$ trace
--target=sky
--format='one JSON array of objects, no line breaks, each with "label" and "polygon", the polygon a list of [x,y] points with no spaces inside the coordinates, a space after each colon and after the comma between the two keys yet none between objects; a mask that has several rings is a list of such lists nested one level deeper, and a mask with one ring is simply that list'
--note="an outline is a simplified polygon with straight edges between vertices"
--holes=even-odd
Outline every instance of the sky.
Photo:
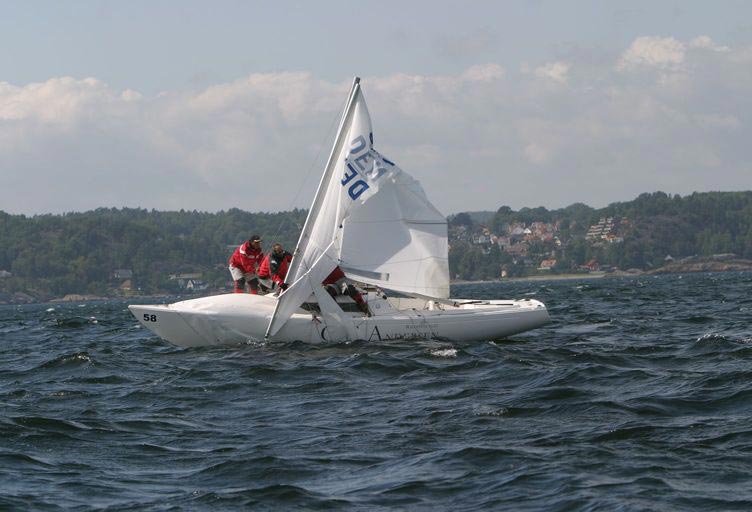
[{"label": "sky", "polygon": [[248,211],[276,211],[309,206],[324,165],[353,76],[359,75],[373,124],[376,149],[420,181],[435,206],[444,213],[542,206],[555,209],[579,202],[598,207],[656,190],[684,195],[697,191],[752,190],[752,2],[742,1],[422,1],[96,1],[0,1],[0,210],[15,214],[61,213],[107,207],[216,211],[237,207]]}]

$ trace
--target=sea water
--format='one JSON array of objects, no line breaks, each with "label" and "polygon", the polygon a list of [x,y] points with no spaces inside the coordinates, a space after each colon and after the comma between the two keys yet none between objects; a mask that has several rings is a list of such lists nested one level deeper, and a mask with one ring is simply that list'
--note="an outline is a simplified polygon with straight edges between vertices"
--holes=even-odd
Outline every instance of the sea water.
[{"label": "sea water", "polygon": [[752,501],[752,273],[725,273],[558,281],[472,284],[453,287],[453,296],[485,298],[537,298],[547,303],[553,322],[545,327],[506,339],[457,344],[440,341],[371,343],[356,342],[315,346],[300,343],[243,345],[200,349],[176,349],[139,326],[122,301],[0,307],[0,509],[69,510],[234,510],[248,508],[272,510],[750,510]]}]

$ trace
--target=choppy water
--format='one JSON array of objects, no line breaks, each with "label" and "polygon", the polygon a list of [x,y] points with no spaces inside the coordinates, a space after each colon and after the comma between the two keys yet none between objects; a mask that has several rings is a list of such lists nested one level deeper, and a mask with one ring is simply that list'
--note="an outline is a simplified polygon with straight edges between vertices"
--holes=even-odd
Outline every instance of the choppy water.
[{"label": "choppy water", "polygon": [[506,340],[479,340],[475,343],[355,343],[321,346],[292,344],[183,350],[168,345],[138,326],[122,302],[0,307],[0,509],[227,510],[250,508],[277,510],[708,510],[752,510],[752,274],[731,273],[657,277],[456,286],[454,295],[503,298],[532,296],[547,302],[554,322],[547,327]]}]

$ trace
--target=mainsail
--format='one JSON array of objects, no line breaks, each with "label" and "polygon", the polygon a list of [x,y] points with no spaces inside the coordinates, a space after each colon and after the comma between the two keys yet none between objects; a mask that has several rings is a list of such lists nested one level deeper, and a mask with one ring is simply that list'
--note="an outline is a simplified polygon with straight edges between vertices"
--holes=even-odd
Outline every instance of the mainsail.
[{"label": "mainsail", "polygon": [[446,219],[429,201],[419,183],[374,149],[370,117],[359,83],[356,78],[325,170],[295,251],[286,280],[292,284],[279,298],[266,335],[275,334],[299,306],[313,294],[318,296],[321,283],[338,265],[347,276],[357,281],[405,293],[440,298],[449,298],[448,252]]}]

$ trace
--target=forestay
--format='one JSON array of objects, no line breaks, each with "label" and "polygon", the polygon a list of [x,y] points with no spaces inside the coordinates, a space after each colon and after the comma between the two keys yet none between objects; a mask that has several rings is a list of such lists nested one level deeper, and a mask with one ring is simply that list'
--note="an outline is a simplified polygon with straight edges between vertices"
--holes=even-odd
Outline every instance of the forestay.
[{"label": "forestay", "polygon": [[338,264],[351,279],[401,292],[439,298],[449,298],[448,252],[446,219],[429,201],[419,183],[374,149],[370,117],[357,78],[347,104],[334,145],[288,271],[287,282],[292,284],[279,298],[266,335],[274,335],[298,307],[321,286],[322,282]]}]

